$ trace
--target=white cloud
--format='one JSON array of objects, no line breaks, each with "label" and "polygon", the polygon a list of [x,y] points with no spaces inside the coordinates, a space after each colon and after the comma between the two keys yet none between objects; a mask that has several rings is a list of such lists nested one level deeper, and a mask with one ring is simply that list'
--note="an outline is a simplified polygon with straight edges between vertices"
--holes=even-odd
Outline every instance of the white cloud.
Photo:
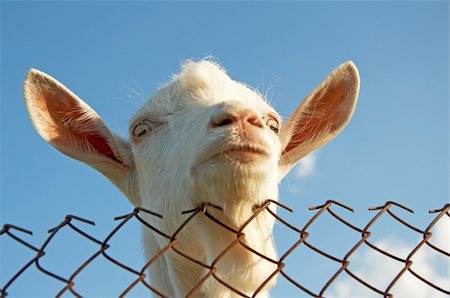
[{"label": "white cloud", "polygon": [[295,169],[295,175],[300,178],[303,178],[308,177],[315,174],[316,172],[317,153],[312,153],[308,155],[307,155],[300,160]]},{"label": "white cloud", "polygon": [[[370,248],[355,257],[350,259],[350,270],[380,290],[384,290],[401,270],[404,266],[402,262],[391,261],[385,256],[379,253],[375,253]],[[424,278],[446,290],[450,290],[450,259],[443,255],[430,249],[425,243],[421,248],[412,258],[413,263],[411,269]],[[423,282],[408,272],[406,272],[394,286],[390,291],[395,297],[422,298],[435,297],[448,297],[448,295],[436,290]],[[337,281],[330,290],[328,297],[369,297],[370,293],[373,293],[373,297],[380,297],[380,295],[370,290],[366,290],[363,286],[359,287],[355,287],[356,281],[348,276],[341,281]],[[402,258],[406,258],[411,251],[421,240],[418,238],[414,244],[408,244],[393,238],[387,238],[374,244],[378,247]],[[450,251],[450,243],[449,239],[450,231],[450,221],[446,219],[441,219],[432,231],[433,235],[429,242],[446,251]],[[378,286],[382,284],[385,288]]]}]

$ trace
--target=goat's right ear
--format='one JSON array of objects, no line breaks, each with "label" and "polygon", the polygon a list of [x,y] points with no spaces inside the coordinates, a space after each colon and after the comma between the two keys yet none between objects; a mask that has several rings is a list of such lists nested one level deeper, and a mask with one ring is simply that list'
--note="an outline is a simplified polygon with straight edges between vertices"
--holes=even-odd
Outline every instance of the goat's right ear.
[{"label": "goat's right ear", "polygon": [[32,68],[25,78],[24,87],[24,97],[27,108],[34,127],[41,137],[60,151],[73,158],[81,161],[97,169],[116,185],[130,199],[135,206],[139,205],[139,199],[136,191],[135,170],[129,142],[115,135],[109,130],[96,112],[77,96],[56,80],[48,75]]}]

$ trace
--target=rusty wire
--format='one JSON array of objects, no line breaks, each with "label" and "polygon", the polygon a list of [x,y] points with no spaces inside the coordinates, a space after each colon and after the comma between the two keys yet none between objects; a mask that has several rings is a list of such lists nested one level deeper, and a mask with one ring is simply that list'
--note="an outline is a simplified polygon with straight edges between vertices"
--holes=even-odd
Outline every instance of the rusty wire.
[{"label": "rusty wire", "polygon": [[[296,227],[272,211],[269,207],[274,204],[292,212],[290,208],[272,200],[267,200],[261,205],[254,208],[252,216],[238,229],[228,226],[217,219],[209,212],[210,208],[221,209],[209,203],[203,203],[196,208],[182,212],[189,217],[171,234],[166,234],[148,223],[140,215],[144,214],[162,218],[162,216],[152,211],[141,208],[135,208],[131,213],[114,218],[118,223],[104,240],[96,239],[75,225],[74,221],[90,225],[95,225],[92,221],[73,215],[66,216],[62,222],[48,231],[49,235],[40,248],[35,247],[16,234],[23,233],[32,235],[32,231],[10,224],[5,224],[0,232],[0,236],[8,237],[36,254],[26,262],[14,275],[10,277],[0,290],[0,297],[8,297],[8,288],[26,271],[34,264],[40,272],[62,283],[62,289],[55,295],[59,297],[69,292],[76,297],[82,297],[82,293],[78,293],[76,289],[76,277],[96,259],[102,257],[123,270],[135,276],[135,280],[118,296],[124,297],[135,287],[139,284],[144,285],[149,291],[158,296],[163,297],[168,297],[151,285],[151,281],[147,277],[146,272],[154,263],[158,259],[170,250],[206,269],[206,274],[191,289],[187,297],[195,295],[205,281],[211,277],[241,297],[255,297],[275,275],[280,275],[299,289],[299,294],[315,297],[324,297],[328,288],[345,272],[345,278],[351,278],[383,297],[392,297],[391,289],[408,271],[418,280],[440,292],[450,295],[450,290],[422,276],[411,268],[413,256],[425,245],[440,255],[450,258],[450,252],[436,246],[429,241],[432,236],[431,230],[442,217],[450,220],[450,204],[446,204],[442,208],[428,211],[434,217],[428,226],[422,230],[412,225],[397,215],[392,209],[399,208],[413,213],[411,209],[393,201],[389,201],[378,207],[368,208],[376,213],[363,228],[357,227],[338,215],[331,207],[337,207],[353,212],[353,209],[337,201],[329,200],[322,205],[308,209],[316,212],[302,228]],[[126,225],[131,218],[135,218],[143,225],[155,233],[167,239],[169,243],[155,255],[142,267],[138,269],[132,268],[108,255],[109,242],[114,235]],[[265,260],[276,265],[276,270],[270,274],[267,278],[254,292],[251,296],[245,294],[216,275],[216,265],[236,244],[241,246]],[[235,234],[236,238],[215,258],[211,264],[207,264],[184,252],[175,247],[178,240],[177,236],[190,221],[196,216],[206,216],[212,222]],[[40,259],[46,255],[46,248],[58,232],[65,228],[69,228],[99,247],[97,251],[86,260],[68,277],[61,276],[44,268],[40,263]],[[247,246],[243,240],[245,236],[243,229],[262,212],[268,212],[282,225],[298,235],[298,240],[281,255],[278,260],[274,260]],[[339,264],[339,268],[318,292],[313,291],[284,271],[286,258],[300,246],[304,246],[311,251]],[[350,248],[343,258],[336,257],[311,244],[308,239],[311,233],[307,231],[324,212],[329,213],[334,219],[343,224],[351,230],[361,235],[361,239]],[[403,267],[385,289],[379,289],[350,270],[349,266],[351,257],[363,244],[391,259],[403,264]],[[410,252],[406,258],[402,258],[380,248],[368,240],[372,234],[370,229],[376,221],[387,214],[406,228],[420,235],[422,239]]]}]

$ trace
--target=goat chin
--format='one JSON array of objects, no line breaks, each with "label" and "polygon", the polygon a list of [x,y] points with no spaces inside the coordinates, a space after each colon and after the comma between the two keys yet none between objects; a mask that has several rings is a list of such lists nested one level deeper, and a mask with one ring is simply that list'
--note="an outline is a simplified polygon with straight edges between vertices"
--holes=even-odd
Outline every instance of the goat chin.
[{"label": "goat chin", "polygon": [[194,192],[193,199],[211,203],[222,208],[224,213],[234,226],[238,227],[244,223],[251,214],[255,205],[259,205],[267,199],[277,200],[277,184],[278,182],[272,173],[274,165],[274,161],[267,159],[249,162],[235,161],[236,160],[223,162],[212,161],[202,164],[192,176],[192,180]]}]

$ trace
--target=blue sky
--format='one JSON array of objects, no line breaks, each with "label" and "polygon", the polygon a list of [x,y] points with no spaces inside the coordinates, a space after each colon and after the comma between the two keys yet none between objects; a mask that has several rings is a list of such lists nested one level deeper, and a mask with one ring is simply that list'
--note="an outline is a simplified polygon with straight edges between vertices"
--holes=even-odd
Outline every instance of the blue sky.
[{"label": "blue sky", "polygon": [[[131,205],[107,180],[90,168],[61,154],[45,143],[32,128],[22,98],[22,81],[29,68],[37,68],[55,77],[77,94],[99,113],[111,129],[126,136],[128,119],[157,88],[179,70],[180,63],[185,59],[212,56],[227,69],[231,77],[266,92],[280,114],[286,117],[307,94],[335,67],[347,60],[353,60],[362,76],[359,100],[353,119],[341,135],[294,170],[281,185],[280,200],[295,209],[294,224],[301,227],[311,215],[307,208],[333,198],[355,208],[358,213],[350,218],[362,227],[371,215],[366,209],[394,199],[416,210],[415,216],[400,213],[423,229],[431,220],[426,210],[439,208],[449,201],[449,124],[448,120],[449,76],[449,9],[447,1],[423,2],[146,2],[24,2],[2,1],[1,9],[1,223],[12,223],[33,230],[35,234],[30,241],[38,246],[45,238],[47,229],[57,224],[69,213],[95,220],[98,226],[90,231],[100,238],[104,237],[114,224],[111,218],[131,211]],[[132,252],[116,250],[121,257],[139,265],[143,261],[139,247],[139,224],[135,225],[121,235],[122,243],[134,243]],[[4,284],[6,275],[14,271],[14,260],[21,259],[22,253],[12,245],[2,242],[0,285]],[[35,277],[40,281],[32,291],[18,284],[14,289],[18,296],[49,296],[60,284],[41,277]],[[116,281],[123,278],[104,262],[99,262],[97,274],[108,280]],[[290,296],[298,293],[281,280],[272,293],[276,296]],[[56,258],[48,260],[48,266],[65,272],[64,254],[56,254]],[[381,231],[386,246],[394,230],[387,225]],[[286,247],[284,232],[277,228],[279,247]],[[306,260],[293,258],[293,272]],[[70,251],[80,251],[79,242],[70,242]],[[309,282],[313,290],[320,289],[320,283],[314,280]],[[64,247],[71,235],[62,235],[60,245]],[[28,273],[22,284],[39,274]],[[92,278],[86,275],[82,281],[88,286]],[[98,287],[113,296],[114,291]],[[329,230],[325,224],[320,232]],[[339,243],[332,246],[339,250]]]}]

